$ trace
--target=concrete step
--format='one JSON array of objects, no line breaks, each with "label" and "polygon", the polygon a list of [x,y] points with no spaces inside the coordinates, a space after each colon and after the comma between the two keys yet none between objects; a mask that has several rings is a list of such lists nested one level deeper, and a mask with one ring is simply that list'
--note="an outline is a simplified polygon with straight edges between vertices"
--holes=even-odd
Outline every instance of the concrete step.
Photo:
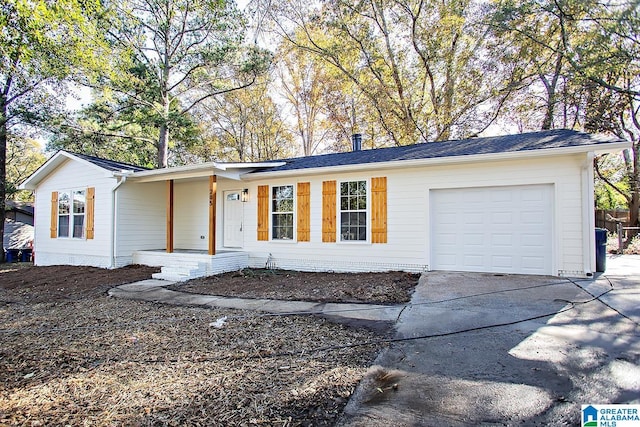
[{"label": "concrete step", "polygon": [[195,278],[204,276],[207,274],[206,269],[206,263],[184,263],[179,265],[163,266],[160,273],[155,273],[151,276],[156,279],[175,281],[186,281]]}]

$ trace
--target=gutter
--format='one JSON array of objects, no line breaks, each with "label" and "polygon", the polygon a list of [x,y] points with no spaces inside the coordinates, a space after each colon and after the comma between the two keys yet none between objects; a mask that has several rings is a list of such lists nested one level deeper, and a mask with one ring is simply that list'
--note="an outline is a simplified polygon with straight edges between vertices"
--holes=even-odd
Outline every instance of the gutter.
[{"label": "gutter", "polygon": [[116,229],[116,193],[119,187],[123,185],[127,180],[128,176],[134,172],[131,171],[123,171],[123,174],[115,174],[115,172],[113,177],[120,178],[116,185],[111,189],[111,201],[112,211],[110,217],[110,228],[111,232],[110,245],[110,268],[112,269],[116,268],[116,255],[115,251]]},{"label": "gutter", "polygon": [[582,180],[583,194],[582,196],[584,205],[587,206],[587,211],[583,213],[582,217],[583,237],[583,258],[584,272],[587,277],[593,277],[596,269],[596,254],[595,229],[595,214],[594,209],[595,205],[594,196],[594,176],[593,165],[595,153],[592,151],[587,153],[585,161],[582,167]]}]

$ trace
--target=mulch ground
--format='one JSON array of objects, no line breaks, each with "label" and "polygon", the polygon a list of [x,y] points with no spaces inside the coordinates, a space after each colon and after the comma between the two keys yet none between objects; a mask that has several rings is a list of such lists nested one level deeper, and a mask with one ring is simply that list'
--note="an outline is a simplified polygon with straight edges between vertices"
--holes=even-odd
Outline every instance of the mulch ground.
[{"label": "mulch ground", "polygon": [[[24,264],[0,265],[0,425],[164,425],[251,426],[334,425],[354,389],[381,348],[381,344],[365,344],[385,337],[370,330],[344,326],[314,317],[292,316],[265,316],[255,312],[191,307],[177,307],[108,298],[106,290],[115,285],[148,278],[156,269],[138,266],[109,270],[67,266],[33,267]],[[351,275],[336,281],[327,274],[317,278],[304,299],[314,300],[317,287],[323,284],[325,294],[343,295],[346,301],[354,297],[343,289],[364,286],[370,275]],[[263,289],[253,297],[301,297],[302,280],[286,280],[297,285],[283,294],[259,286],[261,272],[250,281],[246,271],[242,275],[229,278],[233,282],[244,277],[243,296],[250,296],[248,289]],[[286,273],[269,273],[278,279],[281,287]],[[334,282],[337,290],[327,292],[328,286]],[[219,328],[211,326],[225,317]],[[217,285],[226,281],[219,277]]]},{"label": "mulch ground", "polygon": [[403,272],[365,273],[332,273],[255,269],[244,269],[240,271],[196,279],[169,287],[180,291],[211,295],[289,300],[299,300],[317,302],[338,302],[361,303],[396,304],[409,302],[420,275]]}]

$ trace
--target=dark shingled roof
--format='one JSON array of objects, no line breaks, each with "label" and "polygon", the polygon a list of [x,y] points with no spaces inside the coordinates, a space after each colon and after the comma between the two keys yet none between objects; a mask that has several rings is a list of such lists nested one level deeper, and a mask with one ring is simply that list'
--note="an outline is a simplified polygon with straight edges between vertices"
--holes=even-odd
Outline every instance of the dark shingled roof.
[{"label": "dark shingled roof", "polygon": [[600,139],[588,134],[570,130],[551,130],[503,136],[476,138],[461,140],[423,143],[405,146],[365,150],[312,156],[288,159],[282,160],[287,163],[282,166],[259,170],[254,172],[281,171],[338,166],[412,160],[489,154],[563,148],[604,144],[613,141]]},{"label": "dark shingled roof", "polygon": [[148,168],[142,167],[120,162],[118,162],[88,155],[70,152],[72,155],[92,163],[104,169],[114,172],[118,172],[124,170],[128,170],[136,172],[141,171],[148,170]]}]

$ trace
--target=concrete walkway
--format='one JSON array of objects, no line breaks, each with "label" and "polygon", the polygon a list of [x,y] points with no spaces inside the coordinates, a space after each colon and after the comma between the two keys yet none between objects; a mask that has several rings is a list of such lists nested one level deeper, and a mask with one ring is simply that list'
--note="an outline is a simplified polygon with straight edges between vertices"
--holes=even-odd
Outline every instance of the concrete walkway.
[{"label": "concrete walkway", "polygon": [[347,320],[378,322],[396,322],[406,305],[353,304],[347,303],[319,303],[313,302],[239,298],[205,295],[176,291],[164,288],[174,284],[174,282],[154,279],[142,281],[123,285],[110,289],[108,293],[112,297],[175,305],[211,307],[260,311],[269,313],[288,314],[310,314]]}]

